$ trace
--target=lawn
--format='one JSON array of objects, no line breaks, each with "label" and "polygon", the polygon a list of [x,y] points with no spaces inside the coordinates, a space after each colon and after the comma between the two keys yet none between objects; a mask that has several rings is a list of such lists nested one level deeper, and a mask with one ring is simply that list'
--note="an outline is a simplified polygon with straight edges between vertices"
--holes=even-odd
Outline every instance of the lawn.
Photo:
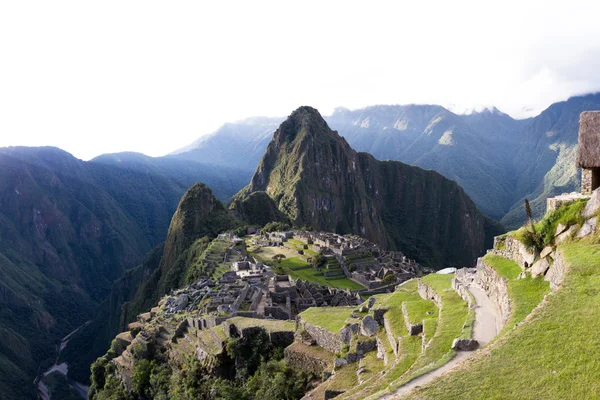
[{"label": "lawn", "polygon": [[340,329],[346,326],[346,322],[355,307],[312,307],[299,314],[304,320],[312,325],[320,326],[336,334],[339,333]]},{"label": "lawn", "polygon": [[542,309],[523,325],[509,331],[492,345],[491,349],[470,363],[468,368],[457,370],[414,392],[412,399],[505,399],[509,398],[528,399],[600,399],[600,341],[596,338],[600,327],[600,245],[577,243],[572,243],[559,247],[569,268],[561,289],[549,296]]},{"label": "lawn", "polygon": [[239,328],[239,329],[243,329],[247,327],[256,327],[254,326],[262,327],[269,332],[291,331],[295,331],[296,327],[294,321],[274,320],[252,318],[240,317],[235,317],[230,319],[225,323],[229,324],[233,324]]},{"label": "lawn", "polygon": [[365,289],[362,285],[347,278],[343,275],[334,277],[325,277],[323,273],[311,267],[310,264],[304,261],[293,251],[286,247],[264,247],[253,253],[253,255],[263,262],[273,264],[272,257],[276,254],[283,254],[287,257],[277,264],[279,266],[294,279],[300,279],[311,282],[318,283],[325,286],[342,289],[360,290]]},{"label": "lawn", "polygon": [[520,279],[516,279],[522,270],[515,262],[495,255],[488,254],[484,258],[486,264],[495,269],[499,275],[508,279],[507,283],[509,295],[511,299],[511,315],[504,329],[505,331],[512,328],[530,314],[534,307],[538,305],[546,294],[550,291],[549,283],[545,281],[543,277]]}]

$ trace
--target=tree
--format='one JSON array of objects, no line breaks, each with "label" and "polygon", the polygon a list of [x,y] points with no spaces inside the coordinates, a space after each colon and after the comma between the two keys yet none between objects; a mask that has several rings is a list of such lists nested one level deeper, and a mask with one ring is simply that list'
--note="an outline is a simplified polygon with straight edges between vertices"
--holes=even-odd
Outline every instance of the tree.
[{"label": "tree", "polygon": [[282,259],[284,259],[287,257],[283,254],[277,254],[272,257],[273,261],[274,260],[278,263],[280,263]]}]

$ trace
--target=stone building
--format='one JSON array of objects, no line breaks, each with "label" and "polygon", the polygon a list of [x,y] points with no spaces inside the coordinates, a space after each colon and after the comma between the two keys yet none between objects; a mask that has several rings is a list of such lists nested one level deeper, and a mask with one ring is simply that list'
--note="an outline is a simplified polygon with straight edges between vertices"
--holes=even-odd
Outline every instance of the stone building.
[{"label": "stone building", "polygon": [[578,141],[578,151],[576,165],[578,168],[582,168],[582,186],[581,193],[584,195],[590,195],[596,188],[600,187],[600,111],[587,111],[580,114],[580,123]]}]

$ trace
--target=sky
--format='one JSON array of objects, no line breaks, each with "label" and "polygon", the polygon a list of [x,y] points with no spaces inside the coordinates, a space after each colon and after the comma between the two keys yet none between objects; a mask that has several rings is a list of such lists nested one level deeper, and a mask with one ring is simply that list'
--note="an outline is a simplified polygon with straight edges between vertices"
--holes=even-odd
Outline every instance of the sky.
[{"label": "sky", "polygon": [[553,103],[572,96],[600,90],[600,2],[596,1],[379,1],[182,1],[30,1],[0,1],[0,146],[57,146],[84,160],[109,152],[135,151],[154,156],[164,155],[218,128],[221,124],[251,116],[287,116],[300,105],[312,105],[328,116],[338,106],[354,109],[377,104],[440,104],[459,112],[493,105],[516,118],[532,117]]}]

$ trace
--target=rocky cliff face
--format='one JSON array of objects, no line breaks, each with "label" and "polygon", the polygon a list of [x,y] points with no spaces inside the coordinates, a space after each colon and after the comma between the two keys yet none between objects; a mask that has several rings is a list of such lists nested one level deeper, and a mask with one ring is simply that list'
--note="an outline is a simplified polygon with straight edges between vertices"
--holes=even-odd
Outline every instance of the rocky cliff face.
[{"label": "rocky cliff face", "polygon": [[244,201],[254,192],[265,191],[280,210],[297,226],[308,225],[318,230],[360,234],[385,247],[399,249],[426,265],[470,265],[484,249],[485,231],[485,219],[461,188],[455,183],[432,171],[427,171],[398,162],[382,162],[365,153],[356,153],[341,136],[330,129],[316,109],[302,106],[288,117],[277,130],[249,185],[239,193],[234,201]]}]

